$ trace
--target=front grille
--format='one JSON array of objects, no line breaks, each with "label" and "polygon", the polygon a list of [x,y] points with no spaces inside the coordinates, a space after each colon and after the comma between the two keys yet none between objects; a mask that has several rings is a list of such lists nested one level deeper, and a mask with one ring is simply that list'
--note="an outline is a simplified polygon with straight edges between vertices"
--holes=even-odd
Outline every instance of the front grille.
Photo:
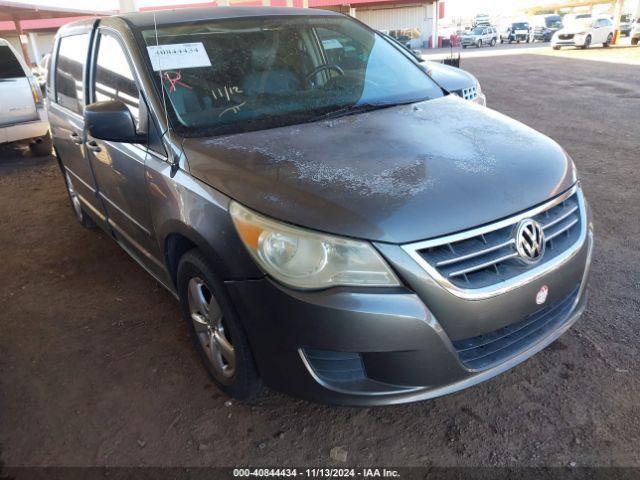
[{"label": "front grille", "polygon": [[478,96],[477,86],[473,86],[469,88],[466,88],[452,92],[464,99],[467,100],[474,101]]},{"label": "front grille", "polygon": [[482,234],[466,236],[454,236],[456,241],[431,243],[428,247],[416,251],[417,255],[429,265],[439,276],[455,286],[464,289],[475,289],[487,287],[501,283],[523,274],[539,265],[549,262],[576,244],[581,234],[582,220],[577,191],[562,201],[539,213],[530,217],[538,222],[543,227],[546,245],[545,251],[540,261],[534,265],[521,261],[516,250],[514,235],[520,216],[511,223],[501,222],[496,230],[484,229]]},{"label": "front grille", "polygon": [[359,353],[329,351],[305,348],[303,351],[311,367],[317,376],[321,379],[330,382],[341,382],[361,380],[366,378],[363,361]]},{"label": "front grille", "polygon": [[561,300],[547,306],[518,322],[486,334],[462,340],[452,342],[463,364],[471,370],[482,370],[499,364],[519,353],[546,336],[565,322],[571,311],[579,291],[579,286],[575,286],[571,293]]},{"label": "front grille", "polygon": [[570,40],[574,38],[574,35],[572,34],[561,34],[557,37],[561,40]]}]

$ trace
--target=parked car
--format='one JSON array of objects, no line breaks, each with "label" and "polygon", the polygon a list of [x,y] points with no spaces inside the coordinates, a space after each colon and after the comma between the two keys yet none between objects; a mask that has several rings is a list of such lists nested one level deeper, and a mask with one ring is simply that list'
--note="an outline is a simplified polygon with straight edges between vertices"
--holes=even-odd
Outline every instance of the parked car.
[{"label": "parked car", "polygon": [[555,32],[562,28],[562,17],[554,14],[548,15],[540,15],[533,18],[532,36],[534,41],[550,42]]},{"label": "parked car", "polygon": [[440,86],[449,92],[457,95],[467,100],[486,106],[486,97],[482,90],[479,82],[475,76],[468,72],[458,68],[438,62],[428,61],[423,59],[420,51],[413,50],[397,41],[395,38],[381,32],[377,32],[399,47],[407,51],[415,61],[419,62],[431,77]]},{"label": "parked car", "polygon": [[579,47],[584,49],[588,48],[593,44],[601,44],[605,47],[609,47],[613,40],[614,32],[614,26],[612,21],[608,18],[596,18],[586,17],[567,24],[553,35],[551,45],[554,50],[558,50],[563,46],[572,46]]},{"label": "parked car", "polygon": [[485,14],[479,14],[474,17],[472,24],[473,27],[482,26],[490,26],[491,24],[491,20],[489,15]]},{"label": "parked car", "polygon": [[49,126],[40,88],[27,66],[19,55],[8,41],[0,38],[0,113],[0,144],[22,141],[29,143],[29,147],[35,155],[44,155],[52,152],[52,145],[49,133]]},{"label": "parked car", "polygon": [[[447,93],[411,57],[363,24],[337,13],[323,10],[268,7],[230,7],[132,13],[75,22],[57,32],[47,96],[55,148],[75,216],[85,226],[99,225],[180,301],[181,310],[203,362],[215,383],[230,396],[249,399],[264,383],[274,389],[316,401],[356,405],[380,405],[421,400],[457,391],[488,379],[524,361],[563,334],[583,313],[592,245],[591,219],[571,158],[556,142],[510,118]],[[94,286],[94,295],[111,295]]]},{"label": "parked car", "polygon": [[501,34],[500,35],[500,43],[524,42],[529,43],[531,39],[531,31],[530,26],[528,22],[514,22],[508,24],[504,26]]},{"label": "parked car", "polygon": [[632,27],[632,23],[629,21],[625,22],[620,23],[619,27],[619,31],[621,38],[622,36],[627,37],[631,35]]},{"label": "parked car", "polygon": [[460,39],[461,46],[465,49],[470,46],[474,46],[479,48],[485,45],[495,46],[496,42],[493,27],[483,26],[481,27],[476,27],[468,33],[463,35]]},{"label": "parked car", "polygon": [[633,45],[637,45],[640,41],[640,17],[638,17],[635,22],[631,33],[631,44]]}]

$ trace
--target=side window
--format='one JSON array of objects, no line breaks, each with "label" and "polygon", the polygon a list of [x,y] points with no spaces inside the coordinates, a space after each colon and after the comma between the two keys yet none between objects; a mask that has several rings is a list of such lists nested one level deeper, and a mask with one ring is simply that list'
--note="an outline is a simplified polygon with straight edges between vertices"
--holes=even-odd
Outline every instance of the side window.
[{"label": "side window", "polygon": [[86,61],[89,42],[89,34],[81,34],[63,37],[60,39],[56,64],[55,75],[55,99],[58,104],[77,113],[81,113],[84,105],[83,68]]},{"label": "side window", "polygon": [[327,58],[328,63],[340,66],[341,68],[349,70],[361,70],[366,67],[367,56],[364,52],[363,46],[355,42],[352,38],[348,38],[333,30],[320,27],[315,30],[321,43],[322,49]]},{"label": "side window", "polygon": [[118,100],[126,104],[130,110],[137,124],[139,124],[139,92],[126,55],[121,45],[114,37],[104,34],[100,34],[97,57],[95,65],[93,98],[97,101]]}]

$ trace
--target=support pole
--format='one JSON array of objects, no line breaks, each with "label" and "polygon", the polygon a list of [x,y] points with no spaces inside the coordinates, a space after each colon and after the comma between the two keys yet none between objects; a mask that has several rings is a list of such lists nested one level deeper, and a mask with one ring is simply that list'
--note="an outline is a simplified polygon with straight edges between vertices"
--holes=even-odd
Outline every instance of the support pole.
[{"label": "support pole", "polygon": [[19,41],[25,63],[30,67],[32,65],[29,54],[28,55],[27,43],[22,40],[27,38],[24,33],[22,29],[21,23],[18,19],[14,17],[14,23],[15,29],[19,37]]},{"label": "support pole", "polygon": [[438,0],[435,0],[432,4],[433,13],[432,24],[431,44],[432,48],[438,48],[438,34],[437,30],[438,22],[439,9]]},{"label": "support pole", "polygon": [[615,4],[614,6],[613,13],[614,33],[613,44],[617,44],[618,39],[619,37],[620,19],[622,11],[623,4],[623,0],[615,0]]},{"label": "support pole", "polygon": [[120,13],[136,12],[138,10],[137,7],[135,0],[118,0],[119,8]]},{"label": "support pole", "polygon": [[40,63],[41,56],[40,51],[38,46],[37,37],[38,37],[37,33],[33,32],[29,32],[28,35],[29,41],[31,48],[31,50],[35,58],[34,60],[37,67]]}]

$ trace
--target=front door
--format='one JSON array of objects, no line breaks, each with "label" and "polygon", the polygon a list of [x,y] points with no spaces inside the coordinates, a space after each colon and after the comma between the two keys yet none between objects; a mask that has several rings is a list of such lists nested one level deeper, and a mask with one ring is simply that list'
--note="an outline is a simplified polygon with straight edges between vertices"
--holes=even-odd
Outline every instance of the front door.
[{"label": "front door", "polygon": [[[109,223],[114,235],[121,245],[144,266],[157,275],[164,271],[155,240],[147,194],[145,171],[145,161],[148,153],[146,144],[132,144],[100,140],[87,135],[86,146],[98,187],[98,193],[105,206]],[[138,126],[142,115],[147,115],[144,101],[135,78],[129,57],[121,41],[112,34],[100,29],[92,56],[94,65],[91,83],[91,101],[117,100],[127,104]]]},{"label": "front door", "polygon": [[47,94],[49,101],[48,117],[55,150],[65,170],[65,181],[69,182],[80,199],[84,209],[91,213],[96,221],[106,221],[101,202],[97,196],[97,191],[93,175],[85,153],[84,142],[84,126],[83,111],[85,103],[85,94],[83,86],[84,67],[87,59],[90,40],[91,24],[72,31],[58,40],[56,58],[50,67],[55,71],[49,76],[50,82],[47,86]]}]

